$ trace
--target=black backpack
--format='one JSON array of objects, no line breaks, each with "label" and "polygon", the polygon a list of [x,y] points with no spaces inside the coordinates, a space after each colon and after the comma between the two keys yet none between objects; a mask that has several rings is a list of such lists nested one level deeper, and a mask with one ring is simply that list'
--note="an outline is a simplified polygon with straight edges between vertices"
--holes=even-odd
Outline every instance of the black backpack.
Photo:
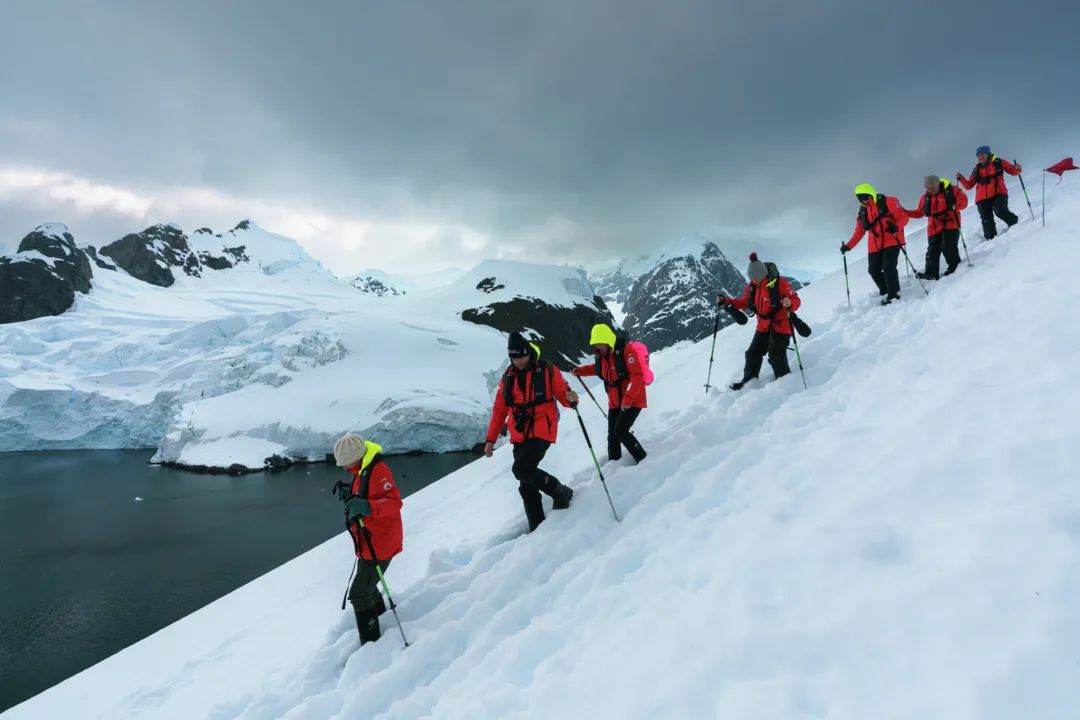
[{"label": "black backpack", "polygon": [[[887,205],[887,197],[881,193],[876,196],[876,202],[878,210],[878,214],[873,222],[869,222],[867,207],[865,206],[860,207],[859,216],[859,221],[864,230],[873,234],[873,228],[887,218],[892,218]],[[886,225],[885,232],[895,233],[897,230],[888,230]],[[884,235],[884,231],[880,234]]]},{"label": "black backpack", "polygon": [[927,217],[932,217],[940,221],[944,221],[954,209],[956,204],[956,199],[955,190],[951,183],[946,186],[943,182],[941,190],[945,198],[946,209],[939,213],[934,214],[931,210],[932,206],[932,197],[928,191],[925,195],[925,199],[923,211]]},{"label": "black backpack", "polygon": [[997,171],[985,177],[981,175],[979,171],[982,166],[977,164],[973,170],[972,177],[976,184],[989,184],[996,181],[997,178],[1002,175],[1003,171],[1002,160],[996,157],[988,164],[987,168],[991,166]]}]

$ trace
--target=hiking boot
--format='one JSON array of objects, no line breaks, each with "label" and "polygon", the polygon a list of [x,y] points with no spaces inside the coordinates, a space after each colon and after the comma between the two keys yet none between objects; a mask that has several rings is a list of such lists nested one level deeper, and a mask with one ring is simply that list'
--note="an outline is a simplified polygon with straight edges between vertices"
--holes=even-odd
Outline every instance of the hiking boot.
[{"label": "hiking boot", "polygon": [[361,645],[371,642],[377,641],[381,636],[381,630],[378,617],[375,609],[359,610],[354,605],[354,612]]},{"label": "hiking boot", "polygon": [[570,507],[574,493],[570,487],[562,485],[560,487],[553,496],[553,510],[560,510],[567,509]]},{"label": "hiking boot", "polygon": [[742,380],[737,382],[729,384],[729,388],[734,391],[741,390],[749,380]]},{"label": "hiking boot", "polygon": [[956,272],[957,268],[958,267],[950,267],[943,273],[943,277],[948,276]]},{"label": "hiking boot", "polygon": [[[916,278],[923,280],[938,280],[939,276],[935,274],[932,274],[924,272],[916,272]],[[949,274],[949,271],[944,274]]]}]

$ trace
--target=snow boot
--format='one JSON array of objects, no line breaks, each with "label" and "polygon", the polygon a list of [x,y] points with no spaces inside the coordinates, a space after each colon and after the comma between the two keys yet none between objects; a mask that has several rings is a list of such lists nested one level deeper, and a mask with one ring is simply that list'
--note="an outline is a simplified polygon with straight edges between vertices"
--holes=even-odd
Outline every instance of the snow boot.
[{"label": "snow boot", "polygon": [[946,269],[946,271],[942,274],[942,278],[943,277],[949,276],[956,272],[957,268],[958,267],[951,267]]},{"label": "snow boot", "polygon": [[[923,280],[935,280],[935,281],[939,279],[939,275],[923,272],[917,272],[916,275],[917,278]],[[948,270],[945,274],[949,274]]]},{"label": "snow boot", "polygon": [[567,509],[570,507],[574,493],[572,489],[567,486],[561,484],[556,492],[553,496],[553,510],[559,510]]},{"label": "snow boot", "polygon": [[736,391],[741,390],[749,380],[746,379],[730,384],[729,387],[731,390]]},{"label": "snow boot", "polygon": [[377,611],[373,608],[364,610],[360,610],[354,604],[354,613],[361,645],[371,642],[377,641],[381,636],[381,631]]}]

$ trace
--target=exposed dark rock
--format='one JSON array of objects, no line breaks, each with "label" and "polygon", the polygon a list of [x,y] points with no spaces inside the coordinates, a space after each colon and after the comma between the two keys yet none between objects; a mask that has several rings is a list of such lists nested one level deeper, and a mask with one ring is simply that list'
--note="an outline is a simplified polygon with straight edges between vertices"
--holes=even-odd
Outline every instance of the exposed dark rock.
[{"label": "exposed dark rock", "polygon": [[503,284],[498,282],[494,276],[482,279],[475,288],[489,294],[507,287]]},{"label": "exposed dark rock", "polygon": [[348,281],[349,285],[365,293],[379,297],[393,297],[406,295],[406,291],[380,279],[377,277],[368,275],[366,276],[357,276]]},{"label": "exposed dark rock", "polygon": [[251,221],[246,219],[237,224],[233,229],[233,232],[241,230],[246,230],[250,229]]},{"label": "exposed dark rock", "polygon": [[[651,350],[659,350],[685,340],[697,341],[713,333],[716,315],[715,299],[719,292],[729,296],[741,294],[746,282],[741,272],[728,260],[713,242],[705,242],[699,255],[694,253],[664,259],[651,270],[636,280],[625,304],[626,317],[624,327],[630,336],[647,344]],[[720,313],[721,328],[733,322],[727,314]]]},{"label": "exposed dark rock", "polygon": [[199,260],[204,266],[214,270],[225,270],[233,267],[233,263],[229,260],[223,257],[215,257],[205,252],[199,252],[198,255]]},{"label": "exposed dark rock", "polygon": [[132,276],[154,285],[168,287],[175,283],[174,269],[180,269],[187,275],[197,277],[201,275],[200,261],[191,250],[186,236],[180,228],[174,225],[155,225],[139,233],[130,234],[102,248],[100,253],[110,258]]},{"label": "exposed dark rock", "polygon": [[10,257],[0,257],[0,323],[19,322],[45,316],[59,315],[71,307],[74,302],[76,292],[85,294],[91,290],[92,270],[88,257],[76,246],[73,236],[62,226],[41,226],[20,242],[17,255]]},{"label": "exposed dark rock", "polygon": [[571,308],[549,305],[534,298],[515,298],[509,301],[495,303],[479,308],[470,308],[461,312],[462,319],[470,322],[495,328],[505,333],[524,328],[529,328],[539,335],[542,354],[563,370],[567,370],[575,366],[581,358],[591,352],[588,343],[592,326],[598,323],[615,324],[612,316],[601,298],[597,295],[591,304],[577,304]]},{"label": "exposed dark rock", "polygon": [[93,263],[102,269],[114,271],[118,268],[115,265],[104,260],[99,255],[97,249],[93,246],[88,246],[83,250]]}]

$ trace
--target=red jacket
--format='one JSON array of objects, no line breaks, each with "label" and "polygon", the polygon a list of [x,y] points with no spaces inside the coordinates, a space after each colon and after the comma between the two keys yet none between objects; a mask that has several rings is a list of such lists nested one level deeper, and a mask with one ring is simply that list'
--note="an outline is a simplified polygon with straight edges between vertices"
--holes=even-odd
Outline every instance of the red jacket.
[{"label": "red jacket", "polygon": [[[512,366],[508,369],[499,385],[486,438],[487,442],[495,442],[509,418],[510,442],[516,444],[535,437],[550,443],[556,443],[559,419],[556,401],[566,407],[571,406],[566,394],[570,387],[559,369],[546,363],[538,366],[534,361],[526,370],[519,372]],[[547,400],[532,405],[536,399],[534,383],[538,367],[543,369]],[[524,427],[520,427],[515,417],[518,408],[523,412]],[[506,384],[511,381],[512,404],[506,401]]]},{"label": "red jacket", "polygon": [[962,177],[958,179],[965,189],[969,190],[977,186],[976,203],[991,199],[999,195],[1008,195],[1004,174],[1019,175],[1022,171],[1022,167],[1001,158],[1000,162],[1002,173],[998,170],[995,164],[999,159],[995,156],[991,156],[991,160],[985,165],[977,164],[969,177]]},{"label": "red jacket", "polygon": [[628,353],[624,353],[625,361],[625,373],[621,379],[615,352],[610,350],[607,355],[597,355],[597,360],[592,364],[577,367],[572,373],[580,377],[597,376],[597,364],[600,368],[600,375],[607,389],[609,409],[615,409],[624,406],[645,409],[647,405],[647,394],[643,374],[637,358]]},{"label": "red jacket", "polygon": [[[947,229],[955,230],[960,228],[960,212],[967,207],[968,203],[967,195],[961,188],[946,181],[942,181],[941,191],[933,195],[925,193],[920,197],[915,210],[907,210],[908,217],[914,219],[928,217],[928,236],[934,236]],[[949,209],[947,195],[950,191],[954,194],[955,200],[953,208]]]},{"label": "red jacket", "polygon": [[[356,557],[366,560],[372,560],[370,545],[361,533],[365,532],[374,547],[376,558],[380,561],[389,560],[402,551],[403,535],[401,516],[402,500],[390,469],[380,456],[376,455],[366,469],[355,474],[351,488],[351,495],[367,499],[371,510],[370,514],[363,518],[364,528],[360,528],[358,522],[347,522],[347,527],[353,539]],[[367,477],[367,488],[363,487],[365,473]]]},{"label": "red jacket", "polygon": [[[757,317],[757,332],[766,332],[771,330],[784,335],[792,335],[792,329],[788,314],[781,305],[773,307],[771,295],[771,286],[775,283],[779,290],[780,301],[787,296],[791,301],[790,313],[796,311],[801,305],[801,300],[786,278],[778,278],[771,281],[765,278],[747,285],[741,297],[728,299],[726,303],[744,311],[750,309],[754,311]],[[753,308],[749,307],[753,293]]]},{"label": "red jacket", "polygon": [[870,235],[868,250],[870,254],[879,252],[884,248],[906,244],[903,229],[909,221],[907,213],[897,198],[892,196],[885,198],[887,212],[882,215],[879,211],[877,198],[871,200],[867,205],[861,206],[854,231],[847,244],[849,250],[854,248],[869,230]]}]

